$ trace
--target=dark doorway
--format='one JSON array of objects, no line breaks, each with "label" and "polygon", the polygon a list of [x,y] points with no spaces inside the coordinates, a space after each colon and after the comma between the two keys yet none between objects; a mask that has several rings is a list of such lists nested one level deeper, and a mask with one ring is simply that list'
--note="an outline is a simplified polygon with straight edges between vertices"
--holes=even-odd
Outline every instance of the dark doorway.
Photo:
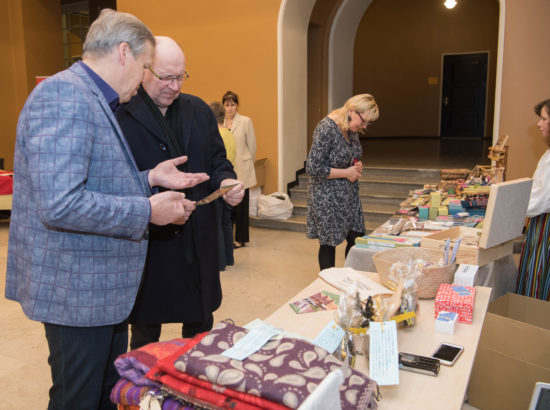
[{"label": "dark doorway", "polygon": [[441,110],[441,137],[472,137],[481,138],[485,136],[486,98],[488,53],[444,55],[443,64],[443,76]]}]

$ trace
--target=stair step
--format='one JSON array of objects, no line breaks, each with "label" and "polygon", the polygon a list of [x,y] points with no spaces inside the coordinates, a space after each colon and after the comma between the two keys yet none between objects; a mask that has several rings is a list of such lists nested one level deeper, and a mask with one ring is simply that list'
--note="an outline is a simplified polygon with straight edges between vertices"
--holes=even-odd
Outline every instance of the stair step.
[{"label": "stair step", "polygon": [[[388,217],[394,214],[396,210],[396,206],[383,204],[379,204],[375,202],[368,202],[363,204],[363,212],[366,214],[380,214],[389,215]],[[295,215],[303,215],[307,214],[307,201],[303,200],[292,200],[293,206],[294,206],[293,213]]]},{"label": "stair step", "polygon": [[[265,219],[253,216],[248,217],[251,226],[268,229],[293,231],[296,232],[306,232],[306,220],[305,215],[295,215],[285,220]],[[382,223],[378,222],[369,222],[365,221],[366,234],[377,228]]]},{"label": "stair step", "polygon": [[[441,181],[440,170],[436,169],[412,169],[390,168],[385,168],[370,167],[364,168],[361,178],[359,179],[360,183],[372,181],[385,181],[389,183],[403,183],[418,184],[422,185],[427,184],[437,184]],[[305,173],[298,176],[298,186],[303,187],[307,187],[309,176]]]},{"label": "stair step", "polygon": [[[388,193],[384,193],[380,190],[376,190],[375,192],[368,191],[366,192],[360,189],[359,194],[362,203],[367,205],[377,203],[375,204],[394,206],[395,209],[398,209],[401,202],[407,198],[409,191],[407,190],[405,194],[393,191]],[[290,189],[290,197],[293,203],[297,201],[307,201],[307,188],[295,187]]]},{"label": "stair step", "polygon": [[283,230],[298,232],[306,232],[306,215],[293,215],[293,216],[285,220],[266,219],[253,216],[249,216],[249,221],[251,226],[270,229]]},{"label": "stair step", "polygon": [[[434,184],[440,182],[440,169],[385,168],[365,166],[359,182],[359,193],[363,208],[366,229],[369,233],[386,221],[398,210],[400,205],[408,196],[410,191],[422,187],[426,184]],[[286,220],[274,220],[250,217],[250,224],[257,227],[302,232],[306,232],[307,195],[309,176],[304,173],[298,176],[298,185],[290,189],[289,194],[294,206],[293,216]]]},{"label": "stair step", "polygon": [[376,176],[383,176],[390,180],[401,181],[422,181],[422,183],[426,183],[439,182],[441,179],[441,171],[438,169],[422,169],[400,168],[365,167],[363,169],[363,175],[367,175],[371,177]]}]

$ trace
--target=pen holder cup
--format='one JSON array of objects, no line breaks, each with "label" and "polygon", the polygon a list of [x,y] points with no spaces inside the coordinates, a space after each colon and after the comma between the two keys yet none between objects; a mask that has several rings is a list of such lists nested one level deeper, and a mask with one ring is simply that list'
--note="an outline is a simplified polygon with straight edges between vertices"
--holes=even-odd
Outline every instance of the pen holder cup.
[{"label": "pen holder cup", "polygon": [[434,299],[440,284],[445,283],[452,283],[453,281],[456,264],[444,266],[435,266],[444,256],[443,251],[418,247],[402,247],[381,251],[373,255],[374,264],[379,275],[380,282],[384,285],[391,282],[389,276],[392,265],[397,262],[403,262],[407,263],[410,260],[422,259],[435,265],[426,267],[423,270],[423,278],[419,286],[418,297],[422,299]]}]

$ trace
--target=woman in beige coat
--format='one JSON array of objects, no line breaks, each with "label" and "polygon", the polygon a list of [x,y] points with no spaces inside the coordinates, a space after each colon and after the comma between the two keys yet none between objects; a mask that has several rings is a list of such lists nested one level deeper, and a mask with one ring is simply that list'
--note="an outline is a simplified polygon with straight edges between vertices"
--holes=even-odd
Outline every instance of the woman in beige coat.
[{"label": "woman in beige coat", "polygon": [[230,130],[234,137],[236,145],[235,171],[238,179],[244,183],[245,193],[243,200],[233,210],[233,217],[235,225],[235,247],[243,247],[249,240],[249,188],[255,186],[257,182],[255,173],[254,164],[256,149],[256,138],[251,119],[238,113],[239,100],[237,95],[231,91],[227,91],[223,97],[222,100],[226,113],[224,126]]}]

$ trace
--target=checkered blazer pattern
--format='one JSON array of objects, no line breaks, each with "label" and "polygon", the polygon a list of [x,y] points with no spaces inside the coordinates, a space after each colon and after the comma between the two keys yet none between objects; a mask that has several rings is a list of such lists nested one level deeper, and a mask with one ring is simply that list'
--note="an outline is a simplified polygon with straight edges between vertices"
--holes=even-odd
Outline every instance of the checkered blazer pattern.
[{"label": "checkered blazer pattern", "polygon": [[140,173],[114,116],[102,93],[82,67],[76,64],[40,83],[29,96],[18,121],[14,163],[14,190],[8,249],[6,297],[18,301],[29,319],[70,326],[98,326],[119,323],[129,316],[138,290],[147,251],[147,229],[150,216],[150,206],[147,196],[151,195],[146,172]]}]

